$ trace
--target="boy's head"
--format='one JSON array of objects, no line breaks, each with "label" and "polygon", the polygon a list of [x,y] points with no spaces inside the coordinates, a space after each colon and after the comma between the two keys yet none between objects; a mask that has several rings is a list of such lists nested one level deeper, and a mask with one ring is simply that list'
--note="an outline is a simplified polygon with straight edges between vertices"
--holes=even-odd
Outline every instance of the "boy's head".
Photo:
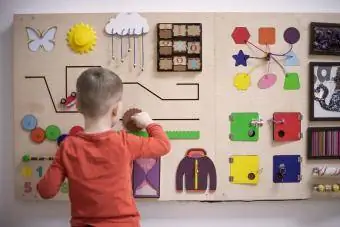
[{"label": "boy's head", "polygon": [[118,108],[122,97],[123,87],[122,81],[116,74],[109,70],[105,68],[99,67],[94,67],[86,70],[78,77],[76,86],[77,92],[77,107],[80,113],[81,113],[86,117],[96,119],[108,114],[109,111],[111,111],[114,118],[117,114]]}]

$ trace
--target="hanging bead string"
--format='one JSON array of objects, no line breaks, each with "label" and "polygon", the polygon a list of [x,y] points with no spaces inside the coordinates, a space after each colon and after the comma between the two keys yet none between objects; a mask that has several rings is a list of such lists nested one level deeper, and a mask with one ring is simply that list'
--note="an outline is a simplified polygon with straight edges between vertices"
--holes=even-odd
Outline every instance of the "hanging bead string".
[{"label": "hanging bead string", "polygon": [[114,55],[114,29],[112,29],[111,34],[111,48],[112,56],[112,60],[115,60],[116,58]]},{"label": "hanging bead string", "polygon": [[[127,52],[131,52],[132,51],[131,38],[133,38],[133,51],[134,51],[133,55],[134,61],[133,59],[134,64],[133,62],[134,69],[135,68],[137,64],[136,60],[136,56],[137,48],[136,50],[137,35],[135,32],[135,28],[131,34],[131,29],[129,28],[127,33],[128,43],[128,48]],[[141,33],[141,64],[140,66],[142,71],[144,71],[144,67],[145,63],[144,58],[145,60],[144,51],[144,28],[142,28]],[[122,64],[125,60],[124,57],[124,33],[125,29],[122,29],[122,31],[120,35],[120,54],[121,62]],[[111,49],[112,55],[112,59],[115,60],[116,58],[114,55],[114,31],[112,28],[112,36],[111,43],[112,47]]]},{"label": "hanging bead string", "polygon": [[340,174],[340,168],[333,167],[329,167],[323,166],[325,167],[317,167],[313,168],[313,175],[316,176],[339,176]]},{"label": "hanging bead string", "polygon": [[135,69],[136,66],[136,39],[135,28],[133,31],[133,43],[134,57],[134,64],[133,65]]},{"label": "hanging bead string", "polygon": [[122,29],[121,35],[120,39],[121,37],[121,62],[123,63],[124,62],[123,53],[123,34],[125,29]]},{"label": "hanging bead string", "polygon": [[131,44],[130,40],[131,36],[130,31],[131,31],[129,27],[128,32],[128,52],[131,52]]},{"label": "hanging bead string", "polygon": [[256,172],[253,173],[256,175],[261,175],[263,171],[263,168],[258,169]]},{"label": "hanging bead string", "polygon": [[142,43],[141,47],[142,51],[141,49],[142,53],[142,59],[141,62],[142,60],[141,66],[141,70],[144,71],[144,37],[143,39],[144,35],[144,29],[142,26],[141,39]]}]

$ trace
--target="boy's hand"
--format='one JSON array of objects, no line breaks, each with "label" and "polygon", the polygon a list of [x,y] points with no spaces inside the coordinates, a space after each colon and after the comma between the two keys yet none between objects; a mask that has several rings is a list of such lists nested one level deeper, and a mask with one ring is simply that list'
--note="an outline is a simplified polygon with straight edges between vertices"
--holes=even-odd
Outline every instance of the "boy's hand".
[{"label": "boy's hand", "polygon": [[131,118],[135,123],[138,128],[144,129],[149,125],[153,123],[153,121],[149,115],[149,114],[145,112],[141,112],[139,113],[138,113],[132,116]]}]

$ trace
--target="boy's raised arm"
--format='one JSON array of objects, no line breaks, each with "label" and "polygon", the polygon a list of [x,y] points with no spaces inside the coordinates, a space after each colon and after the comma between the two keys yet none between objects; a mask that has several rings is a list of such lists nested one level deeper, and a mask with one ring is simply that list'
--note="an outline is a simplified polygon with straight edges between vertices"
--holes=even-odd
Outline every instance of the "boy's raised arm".
[{"label": "boy's raised arm", "polygon": [[160,125],[153,122],[147,113],[143,112],[138,114],[134,117],[136,124],[142,128],[145,128],[149,135],[149,138],[140,137],[130,134],[126,134],[126,142],[131,155],[132,160],[140,158],[156,158],[164,155],[170,152],[171,148],[170,142],[166,134],[163,129]]},{"label": "boy's raised arm", "polygon": [[65,170],[61,160],[62,146],[57,150],[55,157],[55,158],[50,166],[46,172],[37,185],[37,190],[40,196],[44,199],[48,199],[52,198],[59,192],[61,184],[64,182],[66,176],[65,175]]}]

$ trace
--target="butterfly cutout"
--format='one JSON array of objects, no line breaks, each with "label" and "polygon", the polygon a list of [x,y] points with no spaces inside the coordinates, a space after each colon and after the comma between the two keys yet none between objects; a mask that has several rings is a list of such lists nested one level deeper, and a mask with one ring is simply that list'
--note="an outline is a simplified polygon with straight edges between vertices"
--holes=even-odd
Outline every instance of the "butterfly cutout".
[{"label": "butterfly cutout", "polygon": [[48,52],[52,51],[55,45],[55,36],[57,29],[56,25],[52,27],[48,28],[46,32],[42,32],[38,29],[35,29],[30,27],[26,27],[26,30],[28,38],[28,46],[30,50],[34,52],[38,51],[39,48],[43,48],[44,50]]}]

